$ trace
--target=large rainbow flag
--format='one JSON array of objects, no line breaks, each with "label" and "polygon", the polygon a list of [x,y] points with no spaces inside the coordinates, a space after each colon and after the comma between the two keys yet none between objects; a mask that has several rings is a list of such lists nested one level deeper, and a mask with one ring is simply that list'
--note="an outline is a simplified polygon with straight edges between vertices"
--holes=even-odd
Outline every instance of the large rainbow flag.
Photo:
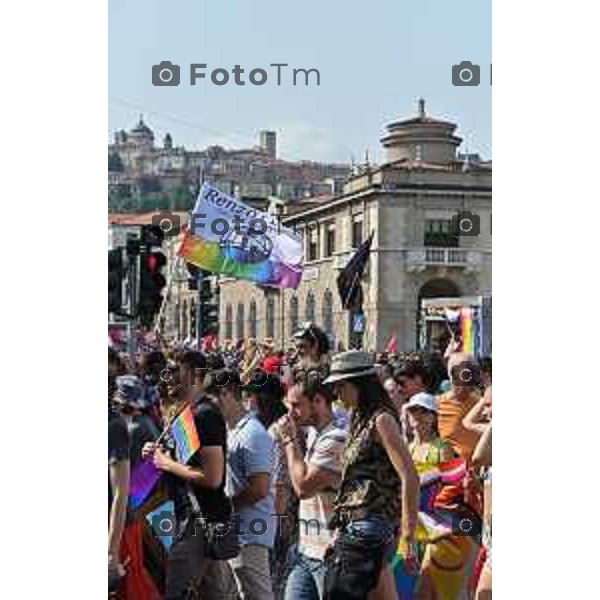
[{"label": "large rainbow flag", "polygon": [[[466,473],[466,465],[462,459],[454,459],[440,464],[417,463],[416,467],[420,478],[420,503],[415,537],[420,549],[419,558],[423,572],[429,579],[438,600],[467,600],[470,578],[479,546],[471,537],[454,535],[452,531],[452,512],[439,508],[439,493],[445,485],[455,485],[461,483]],[[393,571],[399,600],[414,600],[419,576],[406,570],[404,562],[405,551],[400,542],[390,564]]]},{"label": "large rainbow flag", "polygon": [[279,288],[298,288],[302,275],[302,245],[300,236],[290,229],[282,226],[275,216],[259,211],[235,198],[224,194],[206,182],[201,189],[189,228],[183,235],[178,252],[187,261],[205,270],[255,282],[261,285]]}]

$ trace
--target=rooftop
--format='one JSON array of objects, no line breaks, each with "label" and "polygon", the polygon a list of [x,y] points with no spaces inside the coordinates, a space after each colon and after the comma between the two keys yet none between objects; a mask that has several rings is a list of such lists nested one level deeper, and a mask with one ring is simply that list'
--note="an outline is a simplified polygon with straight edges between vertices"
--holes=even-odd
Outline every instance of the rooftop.
[{"label": "rooftop", "polygon": [[[140,213],[108,213],[108,224],[112,225],[133,226],[150,225],[152,224],[152,218],[158,214],[157,210],[152,212]],[[172,215],[179,217],[182,223],[187,222],[188,216],[188,212],[173,212]]]}]

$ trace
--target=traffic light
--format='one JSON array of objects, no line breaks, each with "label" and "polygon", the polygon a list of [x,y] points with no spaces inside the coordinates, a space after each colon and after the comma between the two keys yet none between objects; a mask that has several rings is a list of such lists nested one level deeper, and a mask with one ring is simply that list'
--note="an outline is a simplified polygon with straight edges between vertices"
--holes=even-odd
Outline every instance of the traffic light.
[{"label": "traffic light", "polygon": [[123,288],[122,284],[125,273],[121,248],[117,248],[108,251],[108,313],[120,313],[122,310],[122,294]]},{"label": "traffic light", "polygon": [[190,324],[190,331],[192,338],[196,338],[197,334],[197,307],[195,302],[191,301],[189,310],[190,310],[189,320]]},{"label": "traffic light", "polygon": [[209,302],[213,300],[213,294],[212,289],[211,282],[208,278],[203,278],[201,284],[200,288],[199,293],[200,300],[204,303],[205,302]]},{"label": "traffic light", "polygon": [[141,241],[140,268],[138,306],[138,316],[143,327],[151,327],[155,317],[160,310],[163,299],[162,293],[167,281],[161,272],[168,261],[160,248],[163,240],[151,225],[142,227]]},{"label": "traffic light", "polygon": [[218,335],[219,311],[219,288],[217,284],[213,290],[210,280],[205,278],[202,283],[202,287],[199,293],[201,304],[201,327],[200,338],[209,335]]},{"label": "traffic light", "polygon": [[218,314],[219,308],[218,304],[212,303],[203,303],[201,306],[201,310],[202,318],[201,316],[202,329],[200,337],[203,337],[207,335],[217,335],[218,331],[218,323],[219,319]]}]

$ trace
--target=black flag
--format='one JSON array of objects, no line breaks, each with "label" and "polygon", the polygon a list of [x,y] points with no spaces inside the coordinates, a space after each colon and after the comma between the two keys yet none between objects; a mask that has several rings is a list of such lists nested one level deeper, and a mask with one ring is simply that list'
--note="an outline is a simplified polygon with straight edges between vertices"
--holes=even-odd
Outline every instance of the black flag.
[{"label": "black flag", "polygon": [[362,308],[363,298],[361,280],[370,255],[370,251],[374,233],[373,231],[367,240],[360,246],[337,278],[337,284],[343,309],[352,310],[358,310]]}]

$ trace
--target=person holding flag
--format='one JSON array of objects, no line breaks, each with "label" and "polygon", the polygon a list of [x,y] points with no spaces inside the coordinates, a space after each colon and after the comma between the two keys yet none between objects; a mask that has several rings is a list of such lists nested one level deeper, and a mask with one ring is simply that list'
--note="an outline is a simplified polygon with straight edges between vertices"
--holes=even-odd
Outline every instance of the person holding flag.
[{"label": "person holding flag", "polygon": [[177,536],[174,540],[167,562],[165,600],[184,600],[197,585],[202,591],[202,598],[237,598],[235,586],[228,576],[226,561],[209,557],[206,552],[207,527],[216,524],[229,523],[232,508],[225,492],[226,426],[220,411],[205,393],[203,385],[207,364],[204,354],[188,350],[178,358],[179,376],[179,387],[171,387],[170,392],[173,402],[166,414],[168,427],[164,444],[146,444],[143,453],[144,457],[152,457],[155,467],[163,473],[170,499],[174,502]]}]

